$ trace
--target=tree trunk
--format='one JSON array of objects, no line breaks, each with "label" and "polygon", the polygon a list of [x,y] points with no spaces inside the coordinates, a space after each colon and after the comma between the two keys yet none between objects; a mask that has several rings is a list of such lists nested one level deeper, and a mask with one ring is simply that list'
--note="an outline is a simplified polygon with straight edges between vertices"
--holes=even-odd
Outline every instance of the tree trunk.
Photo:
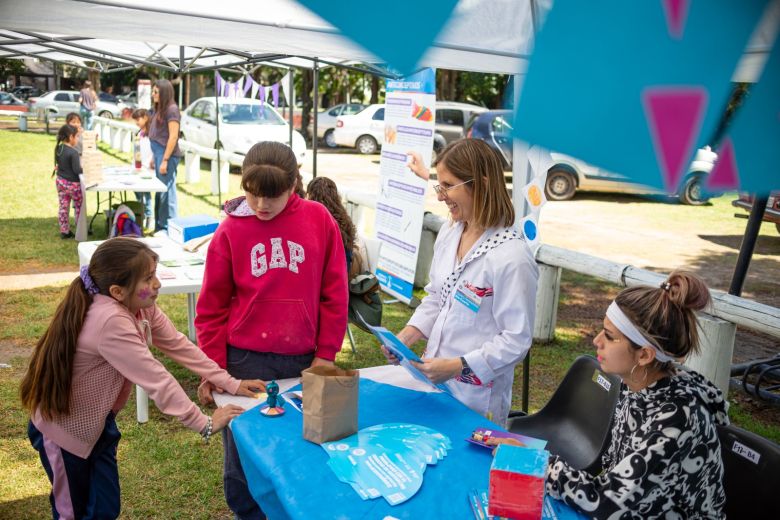
[{"label": "tree trunk", "polygon": [[372,76],[371,83],[371,98],[370,103],[373,104],[378,103],[379,87],[380,87],[379,82],[379,77],[376,76]]}]

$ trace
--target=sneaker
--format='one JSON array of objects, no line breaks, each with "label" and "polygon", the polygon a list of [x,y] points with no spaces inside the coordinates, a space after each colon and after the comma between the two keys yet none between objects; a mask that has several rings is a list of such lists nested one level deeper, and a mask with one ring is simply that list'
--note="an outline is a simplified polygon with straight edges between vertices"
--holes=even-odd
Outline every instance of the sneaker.
[{"label": "sneaker", "polygon": [[61,239],[66,239],[73,238],[75,235],[70,231],[66,232],[68,233],[60,233],[61,237]]}]

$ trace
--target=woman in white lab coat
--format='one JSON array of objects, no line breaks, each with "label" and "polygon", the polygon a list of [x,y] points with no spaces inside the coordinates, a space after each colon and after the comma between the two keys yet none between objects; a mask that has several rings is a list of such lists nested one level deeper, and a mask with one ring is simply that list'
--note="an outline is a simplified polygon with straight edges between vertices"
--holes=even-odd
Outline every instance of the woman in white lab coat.
[{"label": "woman in white lab coat", "polygon": [[[436,164],[439,184],[435,186],[439,201],[447,203],[452,221],[442,226],[435,244],[429,283],[425,288],[428,294],[407,324],[397,335],[407,346],[427,338],[424,362],[417,367],[435,383],[445,382],[455,397],[472,409],[501,425],[505,425],[510,407],[515,365],[523,359],[531,345],[538,271],[534,258],[524,238],[513,226],[515,215],[510,196],[507,192],[500,158],[485,142],[473,139],[463,139],[450,144],[439,154]],[[427,180],[428,172],[418,154],[411,153],[410,169]],[[389,362],[398,361],[385,350]]]}]

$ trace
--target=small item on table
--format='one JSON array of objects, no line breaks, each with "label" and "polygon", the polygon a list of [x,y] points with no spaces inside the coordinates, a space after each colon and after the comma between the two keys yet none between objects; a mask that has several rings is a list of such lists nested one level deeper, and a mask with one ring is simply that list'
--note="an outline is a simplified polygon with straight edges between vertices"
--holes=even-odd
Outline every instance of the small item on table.
[{"label": "small item on table", "polygon": [[278,417],[284,414],[283,401],[279,395],[279,385],[274,381],[272,381],[266,385],[266,391],[267,395],[266,402],[267,404],[260,409],[260,413],[266,417]]},{"label": "small item on table", "polygon": [[523,446],[536,449],[544,449],[546,445],[546,441],[544,440],[504,431],[500,431],[487,428],[477,428],[472,433],[470,438],[464,439],[473,444],[492,449],[497,446],[488,444],[489,439],[512,439],[522,444]]}]

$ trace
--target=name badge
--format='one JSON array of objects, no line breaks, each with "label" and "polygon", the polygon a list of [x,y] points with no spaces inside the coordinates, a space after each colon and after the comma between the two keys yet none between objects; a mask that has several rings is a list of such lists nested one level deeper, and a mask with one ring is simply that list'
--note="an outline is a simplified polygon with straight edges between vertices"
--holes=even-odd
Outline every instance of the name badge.
[{"label": "name badge", "polygon": [[459,284],[455,294],[455,300],[457,301],[473,312],[478,312],[484,298],[484,297],[493,295],[492,289],[485,289],[476,287],[466,281],[464,281]]}]

